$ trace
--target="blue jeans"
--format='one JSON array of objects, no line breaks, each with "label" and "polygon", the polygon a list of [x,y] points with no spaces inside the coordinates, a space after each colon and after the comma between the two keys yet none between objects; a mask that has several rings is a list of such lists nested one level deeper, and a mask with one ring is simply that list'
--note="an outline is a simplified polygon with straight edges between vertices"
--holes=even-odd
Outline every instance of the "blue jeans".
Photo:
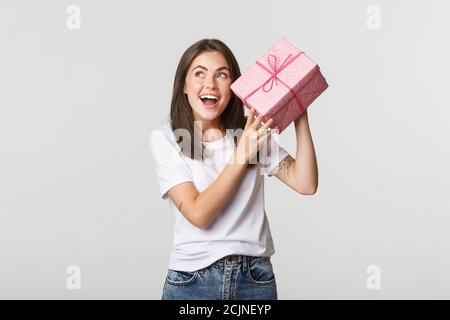
[{"label": "blue jeans", "polygon": [[277,300],[277,290],[275,278],[270,257],[257,257],[237,255],[230,255],[218,260],[206,268],[192,272],[177,271],[169,269],[164,285],[162,299],[165,300],[245,300],[249,299],[254,300]]}]

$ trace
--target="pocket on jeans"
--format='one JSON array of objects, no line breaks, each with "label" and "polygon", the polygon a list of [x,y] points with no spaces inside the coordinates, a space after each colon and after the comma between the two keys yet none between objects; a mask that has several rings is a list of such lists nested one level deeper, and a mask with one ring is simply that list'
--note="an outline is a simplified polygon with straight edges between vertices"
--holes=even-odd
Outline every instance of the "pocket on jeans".
[{"label": "pocket on jeans", "polygon": [[273,267],[269,257],[249,257],[249,262],[247,274],[249,279],[251,283],[261,285],[267,285],[271,284],[275,282],[275,276],[273,271]]},{"label": "pocket on jeans", "polygon": [[195,279],[197,275],[197,271],[192,272],[180,271],[169,269],[166,278],[166,282],[169,284],[180,286],[186,285],[192,283]]}]

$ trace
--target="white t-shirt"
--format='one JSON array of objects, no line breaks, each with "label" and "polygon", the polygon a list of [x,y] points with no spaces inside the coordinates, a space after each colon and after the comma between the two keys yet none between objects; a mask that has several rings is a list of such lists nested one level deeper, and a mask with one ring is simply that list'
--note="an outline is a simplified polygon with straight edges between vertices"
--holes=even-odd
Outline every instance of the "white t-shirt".
[{"label": "white t-shirt", "polygon": [[280,161],[290,154],[276,142],[278,135],[274,134],[260,150],[261,161],[255,167],[247,169],[245,174],[236,190],[218,213],[207,229],[200,229],[191,224],[183,215],[167,195],[167,191],[180,183],[191,181],[199,192],[205,190],[218,176],[223,170],[234,152],[234,145],[232,137],[228,135],[223,139],[211,142],[204,142],[209,158],[202,160],[194,160],[183,154],[168,121],[153,130],[150,136],[150,144],[155,163],[155,168],[161,196],[169,201],[175,220],[175,226],[172,251],[169,265],[170,269],[190,272],[204,268],[221,258],[231,254],[257,256],[271,256],[275,252],[264,203],[264,174],[270,176],[276,173]]}]

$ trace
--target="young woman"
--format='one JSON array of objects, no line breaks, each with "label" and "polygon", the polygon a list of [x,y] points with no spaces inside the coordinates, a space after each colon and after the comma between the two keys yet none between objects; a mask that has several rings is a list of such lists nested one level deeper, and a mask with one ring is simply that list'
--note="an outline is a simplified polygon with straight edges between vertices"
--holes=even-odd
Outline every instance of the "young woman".
[{"label": "young woman", "polygon": [[256,117],[254,109],[245,117],[243,104],[230,90],[230,84],[240,76],[239,66],[231,50],[218,39],[205,39],[195,43],[186,50],[179,63],[175,76],[170,114],[170,120],[153,130],[150,139],[161,196],[169,201],[175,217],[174,241],[167,275],[164,285],[162,299],[238,299],[277,299],[277,288],[270,257],[275,253],[264,204],[264,172],[269,176],[274,175],[281,181],[299,193],[305,195],[315,194],[318,182],[318,170],[306,112],[295,122],[297,141],[296,160],[272,139],[271,119],[262,125],[262,116]]}]

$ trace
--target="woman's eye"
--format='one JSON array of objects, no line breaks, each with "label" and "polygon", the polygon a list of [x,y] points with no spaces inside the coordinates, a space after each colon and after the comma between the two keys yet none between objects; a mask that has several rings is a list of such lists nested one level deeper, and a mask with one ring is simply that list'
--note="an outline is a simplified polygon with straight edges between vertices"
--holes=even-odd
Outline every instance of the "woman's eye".
[{"label": "woman's eye", "polygon": [[[224,78],[222,79],[227,79],[228,75],[225,73],[222,72],[218,74],[218,76]],[[198,71],[193,74],[197,77],[199,77],[200,75],[204,76],[204,72],[202,71]]]}]

